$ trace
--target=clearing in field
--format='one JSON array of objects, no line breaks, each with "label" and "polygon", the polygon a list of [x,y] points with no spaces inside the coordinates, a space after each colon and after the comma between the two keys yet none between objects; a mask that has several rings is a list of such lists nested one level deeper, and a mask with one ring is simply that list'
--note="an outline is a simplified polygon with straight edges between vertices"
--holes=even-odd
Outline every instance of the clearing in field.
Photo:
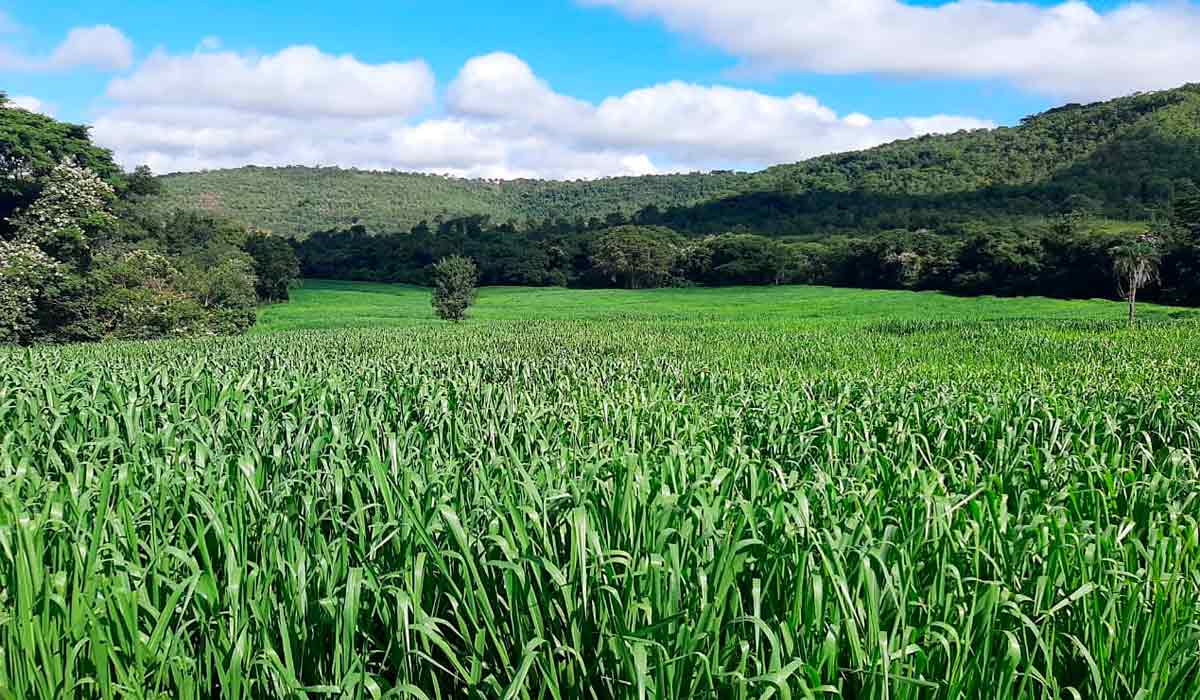
[{"label": "clearing in field", "polygon": [[1175,309],[1147,308],[1143,325],[1126,327],[1119,303],[956,298],[938,295],[801,288],[615,292],[485,289],[467,324],[435,323],[425,289],[309,282],[290,305],[269,308],[251,337],[0,352],[0,697],[344,698],[809,697],[881,698],[1191,698],[1200,682],[1200,323]]}]

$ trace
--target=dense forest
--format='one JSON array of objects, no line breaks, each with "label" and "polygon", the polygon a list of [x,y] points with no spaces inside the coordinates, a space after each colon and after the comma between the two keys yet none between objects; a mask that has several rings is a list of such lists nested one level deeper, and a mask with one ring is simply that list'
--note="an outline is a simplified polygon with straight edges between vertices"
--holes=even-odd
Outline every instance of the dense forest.
[{"label": "dense forest", "polygon": [[114,162],[111,153],[92,144],[87,127],[68,124],[15,107],[0,92],[0,343],[73,342],[242,332],[255,322],[258,303],[285,300],[299,267],[293,247],[285,240],[200,211],[165,211],[146,203],[158,195],[162,184],[144,168],[126,174]]},{"label": "dense forest", "polygon": [[1066,298],[1120,298],[1123,292],[1114,273],[1123,251],[1136,241],[1148,242],[1147,257],[1155,272],[1154,284],[1145,290],[1141,298],[1183,305],[1200,305],[1200,189],[1178,194],[1170,218],[1130,229],[1077,211],[1010,228],[998,227],[966,235],[945,235],[926,230],[894,230],[867,236],[837,236],[815,241],[795,241],[739,232],[695,236],[643,221],[591,228],[551,223],[521,231],[509,225],[493,225],[484,217],[467,217],[417,227],[405,233],[373,235],[361,226],[317,233],[296,244],[305,277],[428,284],[431,266],[444,257],[460,254],[475,260],[484,285],[623,287],[756,285],[796,283],[891,289],[938,290],[967,295],[1036,295]]}]

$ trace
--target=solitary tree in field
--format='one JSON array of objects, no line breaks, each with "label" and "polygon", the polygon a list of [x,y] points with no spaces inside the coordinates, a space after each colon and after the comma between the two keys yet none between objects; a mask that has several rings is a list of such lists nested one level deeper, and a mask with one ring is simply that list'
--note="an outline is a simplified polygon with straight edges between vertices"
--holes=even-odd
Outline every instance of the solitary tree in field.
[{"label": "solitary tree in field", "polygon": [[442,319],[457,322],[465,319],[467,310],[474,302],[478,275],[476,266],[470,259],[459,256],[452,256],[443,259],[434,266],[433,275],[434,288],[432,302],[436,314]]},{"label": "solitary tree in field", "polygon": [[1131,243],[1113,248],[1114,270],[1118,279],[1119,293],[1129,302],[1129,320],[1131,324],[1136,320],[1136,307],[1138,291],[1158,280],[1161,261],[1160,243],[1158,238],[1148,233],[1140,236]]}]

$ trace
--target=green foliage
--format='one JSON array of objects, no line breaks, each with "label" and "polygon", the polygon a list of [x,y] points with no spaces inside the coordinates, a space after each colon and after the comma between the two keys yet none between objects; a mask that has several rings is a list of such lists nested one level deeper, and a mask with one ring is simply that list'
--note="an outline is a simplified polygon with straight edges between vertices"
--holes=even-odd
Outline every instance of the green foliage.
[{"label": "green foliage", "polygon": [[271,302],[287,301],[289,297],[289,289],[300,274],[299,261],[294,248],[289,242],[276,236],[252,233],[243,247],[253,260],[253,267],[257,280],[257,294],[261,300]]},{"label": "green foliage", "polygon": [[239,256],[226,260],[214,267],[205,269],[188,276],[187,281],[194,285],[190,290],[201,305],[206,308],[218,308],[223,307],[247,309],[253,310],[257,306],[256,279],[251,263]]},{"label": "green foliage", "polygon": [[133,172],[126,175],[126,186],[124,194],[127,198],[136,199],[160,195],[163,189],[161,180],[155,177],[149,166],[143,165],[135,168]]},{"label": "green foliage", "polygon": [[1200,167],[1200,84],[1174,90],[1142,94],[1090,105],[1070,105],[1024,119],[1019,126],[903,140],[857,153],[831,155],[750,175],[739,196],[655,213],[653,221],[684,231],[711,233],[741,229],[770,235],[869,234],[888,229],[933,229],[943,233],[962,233],[973,224],[1008,225],[1021,218],[1054,216],[1071,210],[1123,220],[1147,220],[1168,209],[1175,184],[1194,176]]},{"label": "green foliage", "polygon": [[[144,233],[135,246],[122,252],[112,234],[121,228],[109,208],[113,190],[86,169],[64,161],[49,175],[36,200],[11,218],[17,239],[0,243],[7,250],[0,260],[0,285],[11,294],[0,310],[0,342],[32,343],[151,338],[224,332],[242,332],[255,322],[256,280],[249,256],[236,246],[245,238],[244,230],[197,217],[175,217],[189,226],[167,227]],[[147,248],[169,251],[170,257]]]},{"label": "green foliage", "polygon": [[[420,226],[409,233],[371,236],[364,230],[320,233],[296,244],[304,277],[429,284],[431,262],[450,255],[462,255],[478,261],[483,285],[565,286],[630,288],[676,284],[709,286],[796,283],[891,289],[941,290],[963,294],[1036,295],[1070,298],[1114,298],[1112,248],[1142,224],[1072,216],[990,228],[958,236],[927,231],[889,231],[863,237],[835,237],[817,241],[789,242],[746,233],[688,239],[665,228],[629,225],[613,229],[560,231],[552,227],[520,231],[474,219],[446,221],[435,231]],[[1150,299],[1172,304],[1200,305],[1200,250],[1200,238],[1177,228],[1164,238],[1163,285],[1151,291]]]},{"label": "green foliage", "polygon": [[163,176],[164,194],[151,204],[163,211],[178,209],[201,209],[288,237],[302,238],[317,230],[345,229],[361,224],[374,231],[406,231],[422,223],[469,216],[485,216],[500,222],[524,223],[530,220],[560,219],[574,221],[601,220],[614,213],[629,215],[651,204],[694,204],[737,192],[741,176],[730,174],[649,176],[566,182],[529,180],[473,180],[411,173],[358,171],[352,169],[291,167],[283,168],[246,167],[237,169]]},{"label": "green foliage", "polygon": [[974,191],[997,187],[1019,187],[1039,183],[1061,191],[1064,204],[1069,197],[1089,197],[1101,203],[1111,203],[1128,181],[1139,190],[1148,173],[1161,173],[1171,177],[1182,177],[1198,155],[1179,148],[1200,139],[1200,128],[1194,118],[1200,109],[1200,85],[1188,85],[1180,89],[1141,94],[1089,105],[1069,105],[1023,119],[1017,127],[970,131],[905,140],[857,153],[826,156],[801,164],[772,168],[757,177],[777,191],[799,192],[820,190],[922,196]]},{"label": "green foliage", "polygon": [[474,303],[478,276],[477,267],[471,260],[460,256],[451,256],[440,261],[434,266],[432,271],[434,286],[432,294],[432,305],[439,318],[456,322],[464,320],[469,307]]},{"label": "green foliage", "polygon": [[[1113,303],[971,300],[916,293],[747,288],[649,291],[485,290],[471,326],[435,324],[420,290],[392,290],[422,307],[426,322],[400,330],[304,331],[262,336],[0,352],[0,689],[13,698],[618,698],[1132,698],[1164,700],[1194,697],[1200,672],[1200,461],[1200,329],[1195,321],[1160,322],[1133,329],[1080,317],[1121,312]],[[488,300],[525,299],[519,321],[483,321]],[[1027,320],[966,320],[984,308]],[[387,291],[365,285],[330,293],[360,298]],[[599,303],[608,320],[577,320]],[[527,320],[541,313],[565,314],[571,320]]]},{"label": "green foliage", "polygon": [[1192,235],[1200,238],[1200,187],[1190,180],[1182,182],[1178,189],[1173,209],[1174,221],[1182,229]]},{"label": "green foliage", "polygon": [[0,237],[4,234],[4,221],[17,209],[27,205],[37,196],[40,182],[65,161],[77,164],[97,175],[111,185],[122,186],[123,178],[120,169],[113,161],[111,152],[91,144],[87,127],[59,122],[49,117],[24,110],[0,100],[0,175]]},{"label": "green foliage", "polygon": [[797,261],[790,247],[779,241],[747,234],[728,234],[705,238],[686,247],[675,264],[680,268],[679,277],[700,283],[715,286],[756,284],[780,284],[797,278]]},{"label": "green foliage", "polygon": [[14,242],[0,239],[0,343],[28,343],[35,337],[38,325],[38,308],[43,305],[46,292],[64,273],[62,267],[31,242]]},{"label": "green foliage", "polygon": [[0,100],[0,134],[17,139],[0,150],[0,206],[0,343],[69,342],[242,332],[255,322],[258,280],[255,269],[263,270],[262,294],[269,299],[286,299],[288,287],[298,271],[294,252],[286,242],[264,243],[249,239],[245,227],[204,213],[173,212],[160,216],[146,206],[147,199],[156,195],[161,185],[145,167],[123,178],[105,151],[91,147],[86,130],[8,107]]},{"label": "green foliage", "polygon": [[673,231],[660,227],[623,226],[600,233],[590,246],[591,260],[596,270],[626,289],[639,289],[666,286],[671,283],[671,271],[680,250],[680,238]]},{"label": "green foliage", "polygon": [[100,339],[146,340],[163,337],[195,335],[207,333],[210,317],[202,303],[187,291],[192,282],[176,269],[165,256],[141,250],[135,250],[101,266],[95,278],[97,293],[94,316],[102,324]]},{"label": "green foliage", "polygon": [[9,218],[14,240],[37,245],[50,256],[80,271],[85,271],[91,263],[91,241],[103,236],[114,228],[116,221],[110,210],[114,195],[112,187],[98,177],[95,173],[68,160],[60,162],[41,182],[39,193],[35,200]]}]

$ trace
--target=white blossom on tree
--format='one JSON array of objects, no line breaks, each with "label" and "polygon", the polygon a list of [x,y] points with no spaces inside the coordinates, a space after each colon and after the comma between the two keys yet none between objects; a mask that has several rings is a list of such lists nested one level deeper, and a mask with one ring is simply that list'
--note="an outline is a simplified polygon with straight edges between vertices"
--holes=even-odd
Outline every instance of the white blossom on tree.
[{"label": "white blossom on tree", "polygon": [[115,196],[114,189],[89,169],[76,164],[70,159],[64,159],[46,176],[41,193],[32,204],[11,217],[9,221],[17,231],[17,240],[37,244],[42,244],[73,228],[84,234],[91,228],[105,225],[117,221],[108,209]]},{"label": "white blossom on tree", "polygon": [[32,243],[0,240],[0,343],[22,342],[35,324],[37,298],[42,289],[62,276],[61,266]]}]

